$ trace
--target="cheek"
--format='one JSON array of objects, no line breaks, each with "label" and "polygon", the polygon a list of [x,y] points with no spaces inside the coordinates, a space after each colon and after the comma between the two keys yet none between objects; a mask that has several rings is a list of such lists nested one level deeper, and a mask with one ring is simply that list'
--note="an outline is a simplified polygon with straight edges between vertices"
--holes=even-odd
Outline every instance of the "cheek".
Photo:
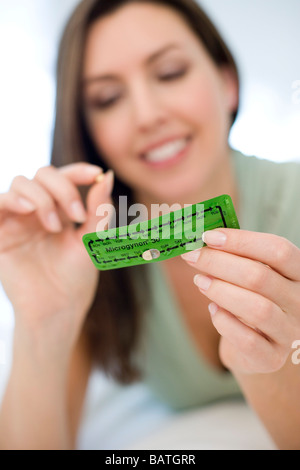
[{"label": "cheek", "polygon": [[218,125],[223,118],[224,109],[221,92],[215,77],[208,74],[202,76],[199,75],[192,80],[189,87],[189,90],[181,104],[185,110],[190,119],[192,118],[196,124],[201,126],[203,131],[209,132],[218,127]]},{"label": "cheek", "polygon": [[115,117],[111,119],[108,118],[100,119],[91,126],[92,132],[93,140],[106,163],[112,167],[117,168],[122,164],[122,160],[121,156],[124,155],[124,149],[129,148],[129,130],[127,124],[129,120],[119,116],[117,119]]}]

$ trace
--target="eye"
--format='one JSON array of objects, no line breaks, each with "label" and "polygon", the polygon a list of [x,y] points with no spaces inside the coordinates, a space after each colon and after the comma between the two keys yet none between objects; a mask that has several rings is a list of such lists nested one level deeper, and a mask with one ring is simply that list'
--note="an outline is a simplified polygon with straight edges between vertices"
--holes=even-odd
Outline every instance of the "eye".
[{"label": "eye", "polygon": [[91,108],[94,109],[103,109],[103,110],[111,107],[118,101],[119,97],[113,97],[113,98],[105,100],[101,100],[100,98],[91,99],[89,103],[88,103]]},{"label": "eye", "polygon": [[182,70],[178,70],[171,73],[167,73],[159,77],[161,81],[170,81],[178,79],[186,75],[187,71],[187,69],[180,69]]}]

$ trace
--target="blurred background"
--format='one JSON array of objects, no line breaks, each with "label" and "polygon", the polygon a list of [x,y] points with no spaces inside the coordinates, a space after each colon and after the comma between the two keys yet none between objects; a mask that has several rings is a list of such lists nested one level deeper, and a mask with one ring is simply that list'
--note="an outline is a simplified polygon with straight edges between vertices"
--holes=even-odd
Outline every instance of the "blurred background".
[{"label": "blurred background", "polygon": [[[246,154],[277,161],[300,160],[300,66],[299,55],[300,33],[299,23],[300,13],[300,0],[199,0],[220,30],[237,60],[241,76],[241,106],[239,116],[230,136],[230,145]],[[49,164],[55,95],[55,67],[58,43],[65,21],[78,0],[0,0],[0,52],[1,62],[0,85],[0,192],[7,191],[13,178],[20,173],[31,179],[39,167]],[[0,287],[0,365],[6,363],[6,335],[13,327],[13,317],[10,304]]]}]

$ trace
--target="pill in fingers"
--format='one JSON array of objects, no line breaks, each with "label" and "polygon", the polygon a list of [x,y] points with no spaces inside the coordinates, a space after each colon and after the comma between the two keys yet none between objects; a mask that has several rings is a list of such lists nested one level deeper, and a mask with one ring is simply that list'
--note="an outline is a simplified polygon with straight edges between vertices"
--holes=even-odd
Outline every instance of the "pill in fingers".
[{"label": "pill in fingers", "polygon": [[104,173],[101,173],[96,177],[95,182],[98,183],[102,183],[105,178],[105,177]]},{"label": "pill in fingers", "polygon": [[105,185],[105,193],[109,196],[110,196],[113,188],[114,180],[114,171],[112,170],[108,170],[104,175],[103,173],[97,176],[95,180],[96,183],[104,183]]}]

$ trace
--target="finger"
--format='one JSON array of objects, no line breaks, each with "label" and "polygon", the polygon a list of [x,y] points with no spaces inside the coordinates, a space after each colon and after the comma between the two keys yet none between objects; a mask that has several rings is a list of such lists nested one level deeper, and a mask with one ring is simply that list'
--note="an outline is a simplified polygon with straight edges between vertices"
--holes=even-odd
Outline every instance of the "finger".
[{"label": "finger", "polygon": [[300,280],[300,249],[292,243],[284,238],[276,235],[264,233],[259,233],[250,231],[233,229],[221,229],[208,231],[203,234],[203,241],[210,247],[219,250],[230,252],[234,254],[256,260],[269,266],[287,278],[293,280]]},{"label": "finger", "polygon": [[51,196],[68,217],[72,221],[81,223],[86,220],[86,214],[79,190],[75,185],[74,180],[76,181],[76,184],[83,184],[84,180],[86,184],[90,184],[95,180],[95,172],[93,178],[88,171],[86,175],[83,169],[87,169],[88,168],[84,165],[78,165],[72,169],[68,168],[68,171],[60,171],[52,166],[44,167],[38,170],[33,181],[37,181]]},{"label": "finger", "polygon": [[287,317],[281,309],[274,303],[260,295],[237,286],[218,279],[212,279],[208,277],[197,274],[193,280],[202,293],[222,308],[230,312],[245,324],[260,331],[274,342],[283,345],[290,345],[292,337]]},{"label": "finger", "polygon": [[[199,250],[182,255],[185,260],[196,269],[215,278],[221,279],[227,282],[260,294],[277,304],[280,308],[286,312],[295,310],[295,305],[299,304],[299,284],[284,277],[266,265],[251,259],[242,257],[231,253],[205,247]],[[189,254],[194,261],[188,261]]]},{"label": "finger", "polygon": [[97,228],[101,218],[99,215],[102,203],[108,209],[109,213],[109,218],[112,218],[114,213],[114,209],[111,196],[113,188],[114,180],[114,173],[110,170],[105,174],[103,178],[94,184],[90,189],[87,195],[87,218],[86,223],[82,225],[78,231],[78,235],[81,239],[84,234],[90,233],[94,233],[98,231]]},{"label": "finger", "polygon": [[240,368],[252,373],[267,373],[278,370],[283,366],[286,359],[284,355],[281,347],[271,342],[266,338],[250,327],[244,324],[228,311],[215,304],[209,306],[212,313],[211,316],[213,324],[220,335],[228,341],[235,348],[235,357],[231,358],[230,362],[235,361],[233,368]]},{"label": "finger", "polygon": [[57,208],[53,199],[45,189],[36,181],[30,180],[23,176],[18,176],[13,180],[10,191],[16,195],[15,197],[21,197],[32,203],[36,208],[36,213],[38,218],[43,226],[47,231],[58,232],[62,230],[61,222],[57,212]]},{"label": "finger", "polygon": [[103,169],[99,166],[90,164],[85,162],[79,162],[62,167],[58,168],[59,173],[65,176],[76,185],[89,185],[94,183],[96,177],[102,173],[103,173]]},{"label": "finger", "polygon": [[29,213],[35,211],[36,207],[33,203],[11,191],[0,195],[0,211],[7,211],[21,213]]}]

